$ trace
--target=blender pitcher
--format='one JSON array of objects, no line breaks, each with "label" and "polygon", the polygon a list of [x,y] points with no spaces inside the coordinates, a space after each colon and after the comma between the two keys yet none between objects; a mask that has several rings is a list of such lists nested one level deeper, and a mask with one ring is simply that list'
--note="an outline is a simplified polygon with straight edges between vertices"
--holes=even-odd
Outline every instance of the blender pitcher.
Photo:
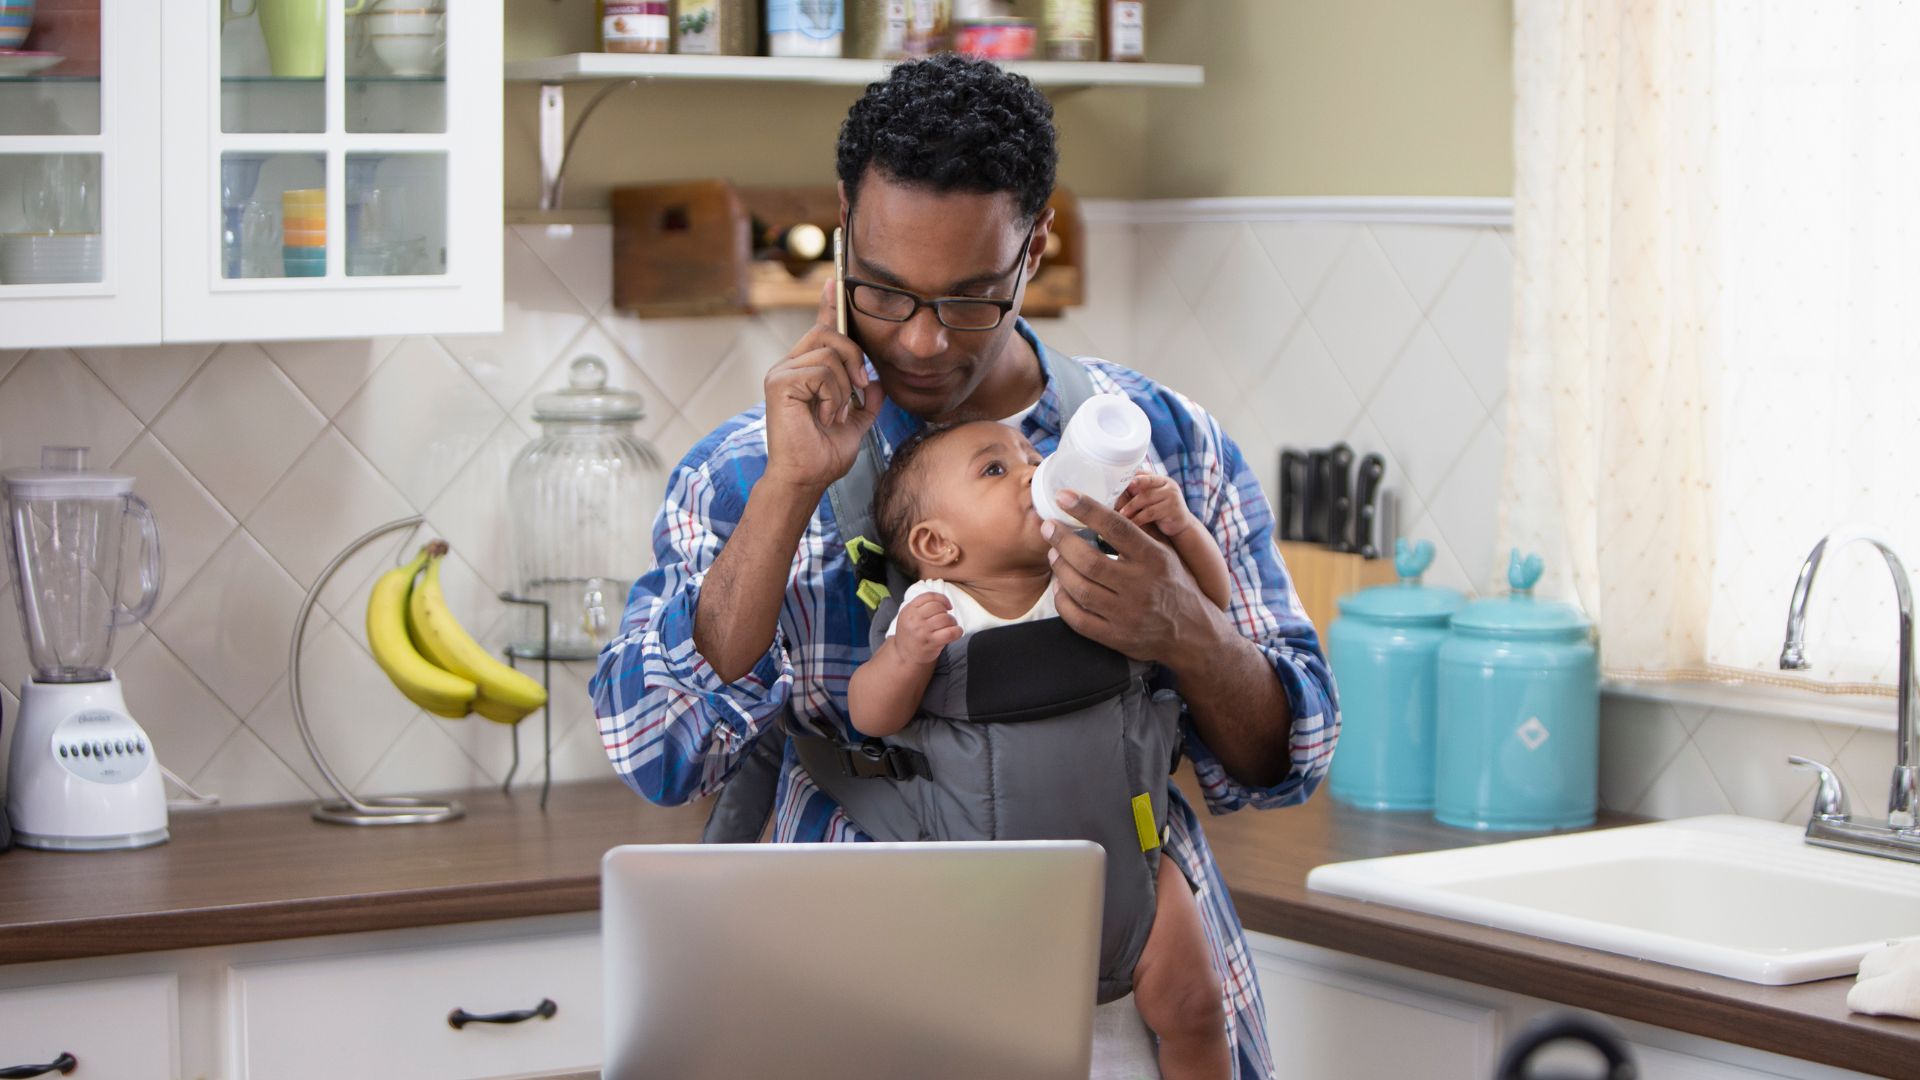
[{"label": "blender pitcher", "polygon": [[[132,492],[132,477],[86,471],[85,447],[45,447],[39,469],[9,471],[5,476],[7,549],[34,680],[41,683],[82,683],[108,680],[114,630],[145,617],[152,610],[162,587],[161,550],[155,520],[146,502]],[[129,516],[139,524],[142,536],[141,595],[132,606],[119,601],[122,541]]]}]

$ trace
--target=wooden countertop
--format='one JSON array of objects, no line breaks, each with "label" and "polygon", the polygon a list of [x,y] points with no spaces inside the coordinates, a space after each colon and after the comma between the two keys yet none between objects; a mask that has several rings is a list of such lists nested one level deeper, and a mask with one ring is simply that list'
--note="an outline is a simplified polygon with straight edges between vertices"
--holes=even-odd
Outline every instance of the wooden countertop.
[{"label": "wooden countertop", "polygon": [[[555,786],[546,816],[531,793],[461,792],[468,816],[450,824],[382,829],[330,826],[311,822],[304,804],[174,814],[172,841],[145,851],[91,855],[15,850],[0,857],[0,964],[17,963],[594,910],[598,904],[598,859],[613,844],[697,841],[706,807],[658,808],[610,781]],[[1447,828],[1422,815],[1369,813],[1341,807],[1323,794],[1301,808],[1206,818],[1205,827],[1247,927],[1321,947],[1808,1060],[1880,1075],[1910,1075],[1920,1056],[1920,1022],[1854,1017],[1843,1005],[1848,979],[1767,988],[1306,890],[1305,873],[1321,863],[1506,840]]]}]

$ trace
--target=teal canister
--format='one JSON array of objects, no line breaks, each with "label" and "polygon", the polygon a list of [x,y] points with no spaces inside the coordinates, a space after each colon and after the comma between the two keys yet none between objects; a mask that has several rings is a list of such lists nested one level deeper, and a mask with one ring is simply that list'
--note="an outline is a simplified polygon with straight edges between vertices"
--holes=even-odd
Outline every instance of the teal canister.
[{"label": "teal canister", "polygon": [[1598,740],[1598,666],[1589,623],[1573,606],[1535,598],[1532,592],[1543,568],[1538,556],[1523,557],[1515,550],[1509,566],[1509,596],[1471,603],[1452,617],[1449,636],[1439,651],[1439,693],[1435,817],[1444,824],[1483,830],[1540,830],[1584,826],[1595,820]]},{"label": "teal canister", "polygon": [[1454,590],[1421,585],[1421,578],[1435,555],[1432,543],[1425,540],[1411,547],[1403,538],[1396,542],[1395,568],[1401,582],[1368,589],[1339,600],[1340,616],[1328,630],[1329,657],[1341,702],[1342,729],[1331,769],[1330,792],[1340,802],[1371,809],[1392,810],[1425,810],[1433,808],[1438,651],[1446,637],[1449,618],[1464,604],[1464,597]]}]

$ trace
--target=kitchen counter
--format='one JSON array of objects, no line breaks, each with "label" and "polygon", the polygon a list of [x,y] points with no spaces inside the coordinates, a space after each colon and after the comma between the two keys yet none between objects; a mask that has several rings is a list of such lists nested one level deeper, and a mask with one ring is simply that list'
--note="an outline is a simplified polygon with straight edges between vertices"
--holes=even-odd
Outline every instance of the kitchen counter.
[{"label": "kitchen counter", "polygon": [[[595,910],[600,854],[614,843],[695,842],[706,807],[658,808],[610,781],[555,786],[546,816],[532,793],[462,792],[468,817],[451,824],[383,829],[338,827],[312,822],[305,804],[174,814],[172,841],[155,849],[106,855],[57,854],[17,849],[0,857],[0,965]],[[1844,1008],[1848,980],[1765,987],[1305,890],[1305,874],[1320,863],[1487,843],[1509,838],[1447,829],[1424,815],[1372,813],[1344,808],[1322,794],[1303,808],[1206,819],[1205,826],[1246,927],[1295,941],[1829,1065],[1883,1075],[1900,1075],[1920,1059],[1920,1022],[1858,1018]]]}]

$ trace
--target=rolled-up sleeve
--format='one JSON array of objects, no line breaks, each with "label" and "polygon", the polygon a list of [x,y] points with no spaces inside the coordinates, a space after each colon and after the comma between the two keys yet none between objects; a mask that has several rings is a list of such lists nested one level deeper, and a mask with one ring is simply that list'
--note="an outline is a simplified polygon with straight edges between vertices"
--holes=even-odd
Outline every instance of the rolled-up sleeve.
[{"label": "rolled-up sleeve", "polygon": [[1303,803],[1323,780],[1330,765],[1340,723],[1334,681],[1316,631],[1300,605],[1274,539],[1274,516],[1261,488],[1238,448],[1211,417],[1183,397],[1186,456],[1180,475],[1189,505],[1208,527],[1227,558],[1233,596],[1227,613],[1237,629],[1265,653],[1283,688],[1290,709],[1290,771],[1271,787],[1252,787],[1232,778],[1188,723],[1184,743],[1211,812],[1225,813],[1250,805],[1261,809]]},{"label": "rolled-up sleeve", "polygon": [[694,646],[695,619],[706,574],[740,517],[760,463],[758,455],[729,454],[736,441],[757,436],[757,424],[725,438],[710,438],[673,471],[653,532],[656,566],[633,585],[618,636],[603,647],[590,687],[602,741],[618,775],[637,792],[656,803],[674,805],[714,792],[723,784],[755,740],[786,707],[794,676],[784,636],[780,631],[748,675],[724,683]]}]

